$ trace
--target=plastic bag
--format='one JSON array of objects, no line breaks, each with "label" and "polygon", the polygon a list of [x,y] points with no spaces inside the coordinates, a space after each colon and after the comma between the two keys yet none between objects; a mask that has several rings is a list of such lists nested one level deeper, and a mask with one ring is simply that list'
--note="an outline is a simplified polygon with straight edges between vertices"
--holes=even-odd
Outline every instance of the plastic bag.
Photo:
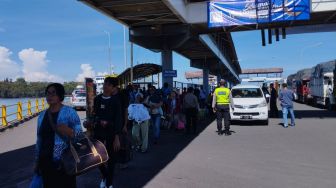
[{"label": "plastic bag", "polygon": [[41,176],[37,174],[34,174],[34,175],[29,188],[43,188],[43,181]]}]

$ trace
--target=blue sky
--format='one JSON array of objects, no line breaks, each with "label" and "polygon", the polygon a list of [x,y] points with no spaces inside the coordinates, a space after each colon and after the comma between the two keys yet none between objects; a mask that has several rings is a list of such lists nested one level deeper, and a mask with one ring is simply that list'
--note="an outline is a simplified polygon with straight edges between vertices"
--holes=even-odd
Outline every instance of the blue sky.
[{"label": "blue sky", "polygon": [[[119,73],[124,69],[123,40],[123,26],[110,18],[75,0],[60,0],[56,1],[48,0],[0,0],[0,78],[22,75],[33,81],[38,80],[51,80],[56,79],[66,81],[75,80],[82,75],[108,71],[108,40],[104,30],[111,32],[112,58],[112,63],[115,67],[115,72]],[[265,47],[261,46],[260,31],[232,33],[239,59],[243,68],[284,67],[285,75],[306,67],[310,67],[318,63],[335,59],[336,41],[336,32],[298,35],[289,35],[286,40],[281,40]],[[135,63],[147,62],[160,63],[161,59],[160,54],[135,46],[134,54]],[[189,67],[189,61],[178,54],[174,54],[174,69],[178,69],[179,81],[184,81],[184,71],[196,70]]]}]

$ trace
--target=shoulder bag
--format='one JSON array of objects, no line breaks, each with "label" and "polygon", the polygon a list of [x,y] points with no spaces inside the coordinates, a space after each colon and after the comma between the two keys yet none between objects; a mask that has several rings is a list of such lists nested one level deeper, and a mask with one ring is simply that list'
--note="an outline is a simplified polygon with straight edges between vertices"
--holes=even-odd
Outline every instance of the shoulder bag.
[{"label": "shoulder bag", "polygon": [[[66,141],[68,147],[64,150],[62,154],[61,159],[62,166],[68,175],[77,175],[82,174],[87,171],[96,167],[102,165],[107,162],[109,158],[108,153],[104,144],[100,141],[93,139],[89,139],[83,132],[83,138],[78,139],[74,142],[70,141]],[[55,123],[52,121],[52,117],[50,111],[48,110],[48,114],[49,122],[56,134],[58,134],[61,138],[65,138],[57,132]]]}]

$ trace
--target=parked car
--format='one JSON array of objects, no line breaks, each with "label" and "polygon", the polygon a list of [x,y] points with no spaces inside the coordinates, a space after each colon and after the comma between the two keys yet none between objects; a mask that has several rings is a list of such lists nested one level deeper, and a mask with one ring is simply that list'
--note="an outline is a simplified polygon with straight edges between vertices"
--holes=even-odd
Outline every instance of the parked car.
[{"label": "parked car", "polygon": [[231,120],[248,121],[260,120],[264,124],[268,125],[268,107],[267,103],[266,98],[262,90],[259,86],[251,85],[237,85],[232,88],[231,93],[231,103],[230,112]]},{"label": "parked car", "polygon": [[82,90],[77,90],[72,93],[72,97],[71,101],[72,105],[75,109],[81,109],[85,110],[86,108],[86,92]]}]

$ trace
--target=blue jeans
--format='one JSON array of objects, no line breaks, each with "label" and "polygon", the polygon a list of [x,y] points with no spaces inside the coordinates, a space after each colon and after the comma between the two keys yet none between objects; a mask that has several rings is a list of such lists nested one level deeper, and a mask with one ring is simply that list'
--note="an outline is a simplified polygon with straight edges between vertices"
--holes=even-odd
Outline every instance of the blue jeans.
[{"label": "blue jeans", "polygon": [[153,127],[154,139],[156,139],[157,140],[160,136],[160,129],[161,119],[161,115],[159,114],[151,114],[151,122]]},{"label": "blue jeans", "polygon": [[293,107],[289,107],[283,106],[282,108],[283,118],[283,122],[285,127],[288,126],[288,122],[287,118],[288,114],[288,110],[290,112],[291,120],[291,125],[295,125],[295,119]]}]

